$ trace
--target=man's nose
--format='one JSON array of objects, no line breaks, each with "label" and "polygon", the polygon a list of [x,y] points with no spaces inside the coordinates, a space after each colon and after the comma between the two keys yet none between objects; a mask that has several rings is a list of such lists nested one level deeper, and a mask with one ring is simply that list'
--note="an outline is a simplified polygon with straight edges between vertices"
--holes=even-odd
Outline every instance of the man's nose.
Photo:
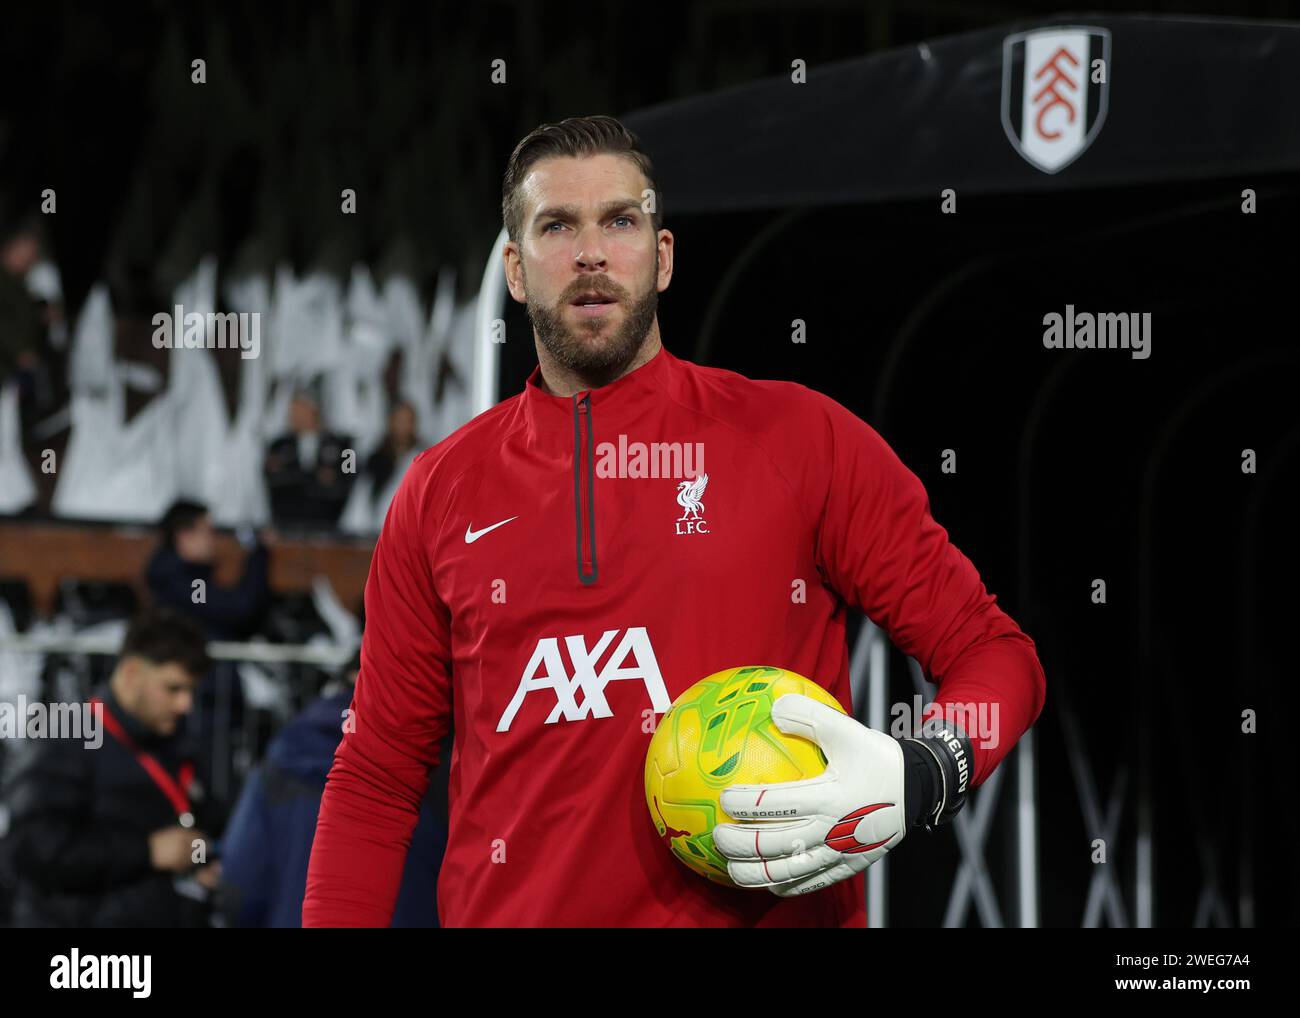
[{"label": "man's nose", "polygon": [[577,237],[577,252],[575,256],[575,263],[584,268],[590,268],[605,265],[606,259],[598,230],[594,228],[584,228]]}]

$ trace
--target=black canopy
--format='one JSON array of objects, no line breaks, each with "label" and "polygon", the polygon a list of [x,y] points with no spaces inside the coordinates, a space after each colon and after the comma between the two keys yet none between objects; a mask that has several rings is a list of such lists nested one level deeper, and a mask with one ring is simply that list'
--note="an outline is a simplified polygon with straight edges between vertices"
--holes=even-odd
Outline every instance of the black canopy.
[{"label": "black canopy", "polygon": [[[949,187],[970,194],[1128,184],[1300,169],[1300,25],[1199,18],[1068,14],[950,37],[829,65],[808,67],[806,84],[792,84],[789,74],[712,94],[643,109],[620,118],[639,135],[654,159],[666,205],[673,214],[930,197]],[[1088,149],[1059,173],[1042,172],[1019,154],[1003,124],[1004,63],[1009,59],[1011,36],[1053,26],[1085,28],[1109,35],[1107,112]]]}]

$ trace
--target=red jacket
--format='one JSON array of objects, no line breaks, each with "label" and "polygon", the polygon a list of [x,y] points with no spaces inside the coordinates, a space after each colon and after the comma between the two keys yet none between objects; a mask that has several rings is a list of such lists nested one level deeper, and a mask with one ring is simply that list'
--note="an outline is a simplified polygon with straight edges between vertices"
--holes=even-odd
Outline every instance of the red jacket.
[{"label": "red jacket", "polygon": [[414,460],[389,510],[369,572],[362,662],[348,731],[337,751],[322,802],[303,907],[303,926],[387,926],[403,871],[404,858],[440,740],[451,724],[450,837],[438,885],[439,918],[445,926],[863,926],[865,922],[863,877],[797,899],[717,886],[685,868],[659,839],[645,804],[642,768],[653,722],[683,690],[713,672],[741,664],[776,664],[817,680],[848,707],[850,695],[845,603],[868,614],[942,686],[935,702],[997,702],[1000,740],[994,749],[975,744],[973,786],[982,782],[1042,710],[1045,681],[1031,640],[996,605],[971,564],[930,517],[925,489],[874,430],[834,400],[796,383],[751,380],[733,372],[690,364],[665,351],[611,384],[564,398],[545,393],[535,369],[522,392],[480,415]]}]

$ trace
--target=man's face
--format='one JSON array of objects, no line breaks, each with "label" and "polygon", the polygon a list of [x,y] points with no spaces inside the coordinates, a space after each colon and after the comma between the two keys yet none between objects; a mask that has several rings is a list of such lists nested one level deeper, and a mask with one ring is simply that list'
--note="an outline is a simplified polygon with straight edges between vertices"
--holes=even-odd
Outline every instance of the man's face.
[{"label": "man's face", "polygon": [[122,707],[149,730],[160,736],[174,735],[182,717],[192,710],[197,679],[176,662],[155,663],[139,656],[132,656],[121,661],[121,684],[119,697]]},{"label": "man's face", "polygon": [[180,558],[188,562],[200,564],[209,564],[214,561],[216,548],[216,535],[209,515],[204,514],[189,528],[177,532],[175,540],[177,553]]},{"label": "man's face", "polygon": [[0,261],[11,274],[24,278],[39,260],[40,246],[34,234],[24,232],[16,235],[7,242],[0,253]]},{"label": "man's face", "polygon": [[390,433],[396,442],[408,444],[414,440],[416,425],[415,413],[411,407],[405,404],[400,404],[393,409],[390,418]]},{"label": "man's face", "polygon": [[302,397],[295,397],[290,404],[289,421],[291,430],[296,434],[313,433],[319,430],[319,410],[317,406],[312,400]]},{"label": "man's face", "polygon": [[605,153],[587,157],[551,157],[534,164],[519,187],[524,214],[519,241],[506,244],[506,268],[511,294],[525,304],[540,342],[559,364],[577,373],[593,377],[618,375],[637,354],[655,319],[658,293],[667,287],[672,271],[672,236],[667,230],[655,231],[650,215],[641,209],[646,180],[629,158]]}]

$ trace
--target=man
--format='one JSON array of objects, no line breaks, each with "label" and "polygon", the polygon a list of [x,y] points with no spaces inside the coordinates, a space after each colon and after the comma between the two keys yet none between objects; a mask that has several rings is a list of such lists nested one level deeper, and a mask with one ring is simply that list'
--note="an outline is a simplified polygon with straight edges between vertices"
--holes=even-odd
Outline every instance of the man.
[{"label": "man", "polygon": [[337,522],[347,499],[355,475],[343,472],[343,454],[349,443],[349,438],[322,431],[319,404],[306,389],[295,394],[289,409],[290,433],[277,438],[268,449],[264,467],[274,521],[279,525],[294,525],[318,528],[332,528]]},{"label": "man", "polygon": [[[249,533],[240,538],[248,553],[240,580],[231,587],[220,586],[215,582],[216,532],[206,505],[182,498],[171,505],[159,524],[160,544],[146,566],[146,580],[156,605],[171,608],[197,622],[207,639],[236,641],[248,638],[257,629],[270,604],[268,545],[276,539],[269,529],[256,539]],[[217,792],[225,797],[235,778],[230,769],[232,732],[238,731],[243,722],[245,707],[243,689],[235,662],[221,660],[201,684],[192,733],[205,757],[217,762],[212,777]]]},{"label": "man", "polygon": [[26,287],[26,278],[40,258],[40,242],[38,226],[34,219],[28,218],[0,229],[0,387],[16,372],[30,372],[36,369],[43,328],[39,308]]},{"label": "man", "polygon": [[173,608],[199,622],[208,638],[214,640],[236,640],[245,638],[255,627],[265,609],[269,598],[268,575],[268,550],[265,536],[251,546],[240,582],[230,588],[215,584],[216,532],[207,508],[202,504],[188,500],[177,500],[165,513],[159,525],[160,544],[146,567],[146,580],[157,604]]},{"label": "man", "polygon": [[202,634],[189,619],[164,610],[139,616],[127,632],[116,668],[89,703],[97,737],[51,738],[43,743],[29,769],[17,778],[11,797],[10,854],[18,882],[14,914],[15,925],[73,927],[192,927],[208,925],[208,897],[220,873],[204,826],[219,820],[195,772],[192,752],[181,732],[181,720],[191,710],[196,685],[209,666]]},{"label": "man", "polygon": [[[376,548],[367,587],[362,667],[354,698],[355,727],[338,749],[322,804],[303,915],[305,925],[385,925],[435,746],[454,714],[449,843],[438,884],[442,925],[864,926],[863,868],[899,844],[911,825],[947,822],[1040,714],[1046,686],[1033,644],[997,606],[972,566],[930,516],[924,488],[873,430],[835,401],[797,384],[758,380],[678,360],[662,346],[655,308],[673,273],[674,237],[664,228],[651,165],[633,136],[611,117],[590,117],[544,126],[523,139],[511,157],[503,185],[504,264],[511,295],[528,306],[539,362],[521,394],[484,413],[416,459],[395,499]],[[940,684],[935,729],[903,743],[801,696],[783,696],[773,708],[779,728],[818,741],[830,762],[825,775],[808,783],[727,790],[722,804],[739,824],[719,824],[713,834],[740,889],[717,886],[685,869],[660,840],[642,798],[644,756],[653,723],[679,693],[706,675],[737,665],[776,664],[816,680],[849,705],[845,602],[867,613]],[[686,475],[625,463],[618,450],[650,448],[674,442],[708,456]],[[970,732],[948,717],[980,703],[1001,722],[996,732]],[[781,823],[743,822],[777,813]]]}]

